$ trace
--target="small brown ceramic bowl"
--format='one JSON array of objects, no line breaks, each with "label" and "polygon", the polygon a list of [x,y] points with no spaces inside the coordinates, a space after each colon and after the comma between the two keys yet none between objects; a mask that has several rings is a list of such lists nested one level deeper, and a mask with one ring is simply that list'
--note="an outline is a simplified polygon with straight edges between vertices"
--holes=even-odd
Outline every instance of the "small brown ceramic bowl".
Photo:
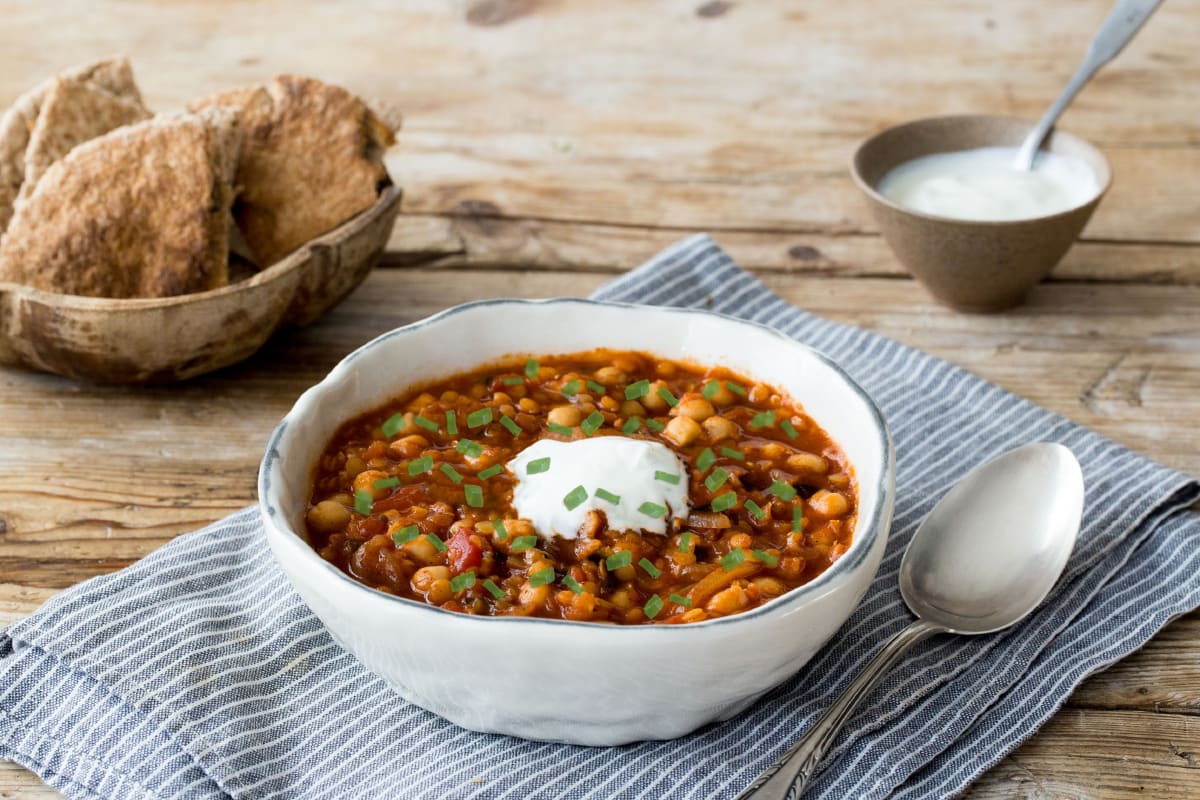
[{"label": "small brown ceramic bowl", "polygon": [[1095,147],[1067,132],[1054,131],[1042,148],[1083,161],[1093,170],[1099,190],[1087,203],[1052,215],[1009,221],[974,221],[935,216],[905,208],[880,194],[876,188],[886,173],[902,163],[930,154],[1000,146],[1018,147],[1034,123],[1022,119],[985,115],[961,115],[924,119],[889,128],[862,142],[851,160],[852,177],[865,194],[882,235],[902,264],[941,302],[958,310],[978,312],[996,311],[1013,306],[1059,262],[1081,232],[1109,186],[1112,174],[1106,159]]},{"label": "small brown ceramic bowl", "polygon": [[103,383],[159,383],[186,379],[235,363],[253,354],[281,325],[309,325],[364,281],[385,247],[399,209],[400,189],[388,186],[374,205],[331,231],[312,240],[278,262],[246,278],[214,290],[166,298],[122,299],[96,298],[58,294],[0,281],[0,365],[20,366]]}]

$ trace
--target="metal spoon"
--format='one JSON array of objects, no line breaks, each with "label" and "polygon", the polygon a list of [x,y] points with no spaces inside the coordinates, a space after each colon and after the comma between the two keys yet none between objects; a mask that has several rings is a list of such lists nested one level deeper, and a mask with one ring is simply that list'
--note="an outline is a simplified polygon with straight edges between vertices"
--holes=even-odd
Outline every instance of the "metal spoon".
[{"label": "metal spoon", "polygon": [[1060,95],[1023,141],[1014,164],[1015,169],[1025,171],[1031,170],[1038,149],[1058,119],[1076,95],[1098,70],[1118,55],[1164,0],[1118,0],[1096,34],[1088,49],[1083,62]]},{"label": "metal spoon", "polygon": [[915,644],[938,633],[983,634],[1005,629],[1027,616],[1041,603],[1059,577],[1072,550],[1080,525],[1084,496],[1083,477],[1077,460],[1068,448],[1055,443],[1036,443],[1019,447],[972,471],[943,497],[920,526],[906,549],[898,578],[903,599],[919,619],[894,636],[803,737],[774,765],[738,796],[736,800],[794,800],[799,797],[826,750],[859,702],[873,689],[887,671]]}]

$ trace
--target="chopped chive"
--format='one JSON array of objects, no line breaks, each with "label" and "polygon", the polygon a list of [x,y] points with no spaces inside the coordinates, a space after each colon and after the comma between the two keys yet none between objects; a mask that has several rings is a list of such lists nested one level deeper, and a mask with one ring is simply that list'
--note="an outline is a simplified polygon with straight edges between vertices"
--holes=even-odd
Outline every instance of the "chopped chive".
[{"label": "chopped chive", "polygon": [[756,560],[772,568],[778,565],[779,558],[764,550],[758,549],[751,551]]},{"label": "chopped chive", "polygon": [[398,413],[389,417],[381,426],[381,430],[386,437],[390,438],[407,425],[404,413]]},{"label": "chopped chive", "polygon": [[720,559],[720,563],[726,572],[731,571],[746,560],[746,554],[743,549],[739,548],[731,551]]},{"label": "chopped chive", "polygon": [[457,435],[458,431],[456,413],[453,411],[446,411],[445,414],[446,426],[446,430],[449,435]]},{"label": "chopped chive", "polygon": [[410,476],[414,476],[419,474],[431,472],[433,468],[433,461],[432,457],[427,455],[409,462],[407,469]]},{"label": "chopped chive", "polygon": [[569,510],[573,510],[583,503],[588,497],[588,493],[582,485],[578,485],[564,496],[563,501],[564,506]]},{"label": "chopped chive", "polygon": [[432,432],[438,432],[438,427],[437,423],[418,414],[413,417],[413,422],[417,425]]},{"label": "chopped chive", "polygon": [[604,386],[593,380],[587,380],[586,383],[587,388],[594,393],[601,394],[606,394],[606,389]]},{"label": "chopped chive", "polygon": [[478,478],[482,480],[486,480],[501,474],[504,470],[504,466],[497,464],[483,470],[478,473]]},{"label": "chopped chive", "polygon": [[678,547],[678,552],[682,553],[686,553],[690,551],[692,535],[691,531],[686,531],[681,534]]},{"label": "chopped chive", "polygon": [[768,489],[768,492],[786,502],[790,502],[795,497],[797,493],[794,487],[782,481],[775,480]]},{"label": "chopped chive", "polygon": [[780,428],[788,437],[788,438],[793,440],[797,438],[799,434],[789,419],[785,419],[780,422]]},{"label": "chopped chive", "polygon": [[646,426],[657,432],[661,432],[666,429],[664,424],[655,419],[647,418],[646,421]]},{"label": "chopped chive", "polygon": [[570,427],[555,423],[547,423],[547,429],[553,433],[564,436],[573,436],[573,429]]},{"label": "chopped chive", "polygon": [[534,548],[537,543],[537,537],[532,535],[515,537],[510,548],[510,552],[522,552]]},{"label": "chopped chive", "polygon": [[562,582],[573,592],[577,595],[582,594],[584,590],[583,586],[570,575],[565,575]]},{"label": "chopped chive", "polygon": [[461,484],[463,477],[452,465],[444,463],[440,467],[440,471],[446,475],[456,484]]},{"label": "chopped chive", "polygon": [[560,391],[566,398],[573,398],[580,392],[580,382],[576,379],[572,379],[563,385]]},{"label": "chopped chive", "polygon": [[505,415],[500,417],[500,423],[508,432],[514,436],[519,436],[523,432],[522,428],[510,417]]},{"label": "chopped chive", "polygon": [[435,534],[430,533],[425,534],[425,539],[439,552],[446,552],[447,548],[446,544]]},{"label": "chopped chive", "polygon": [[375,489],[384,489],[398,486],[400,482],[398,477],[392,476],[387,478],[374,481],[371,486]]},{"label": "chopped chive", "polygon": [[502,379],[502,384],[509,386],[513,386],[523,384],[525,379],[521,377],[515,376],[510,376]]},{"label": "chopped chive", "polygon": [[457,592],[470,588],[475,584],[476,578],[475,571],[471,570],[455,576],[451,579],[450,584],[452,591]]},{"label": "chopped chive", "polygon": [[803,509],[801,504],[798,504],[793,507],[792,522],[792,532],[801,532],[803,528]]},{"label": "chopped chive", "polygon": [[540,587],[554,582],[556,575],[555,571],[553,567],[545,567],[528,575],[528,580],[531,587]]},{"label": "chopped chive", "polygon": [[392,536],[394,543],[398,548],[416,539],[420,532],[419,528],[415,523],[396,530]]},{"label": "chopped chive", "polygon": [[469,428],[473,429],[488,425],[493,419],[493,409],[490,407],[484,407],[473,412],[467,416],[467,424]]},{"label": "chopped chive", "polygon": [[754,518],[760,521],[764,519],[766,515],[766,511],[753,500],[748,498],[743,505],[751,514]]},{"label": "chopped chive", "polygon": [[628,400],[635,400],[645,396],[649,393],[650,387],[650,381],[647,379],[642,379],[625,387],[625,398]]},{"label": "chopped chive", "polygon": [[538,377],[539,363],[534,359],[531,358],[526,361],[524,370],[525,376],[531,379],[535,379]]},{"label": "chopped chive", "polygon": [[605,561],[606,568],[611,572],[629,566],[632,562],[632,551],[617,551],[607,557]]},{"label": "chopped chive", "polygon": [[661,597],[657,595],[653,595],[643,606],[643,610],[649,619],[655,618],[661,611],[664,605]]},{"label": "chopped chive", "polygon": [[661,570],[656,567],[653,563],[644,557],[639,560],[638,565],[653,579],[659,578],[661,574]]},{"label": "chopped chive", "polygon": [[722,468],[718,467],[706,478],[705,485],[710,493],[715,492],[722,486],[729,477],[729,473]]},{"label": "chopped chive", "polygon": [[775,423],[776,415],[776,411],[771,410],[758,413],[752,417],[749,424],[752,429],[757,429],[770,426]]},{"label": "chopped chive", "polygon": [[470,507],[479,508],[484,506],[484,495],[482,487],[477,484],[465,484],[464,489],[466,504]]},{"label": "chopped chive", "polygon": [[492,522],[494,531],[498,540],[503,541],[508,538],[508,533],[503,521],[499,519],[497,519]]},{"label": "chopped chive", "polygon": [[725,386],[731,391],[739,395],[744,396],[746,395],[746,389],[740,385],[734,382],[726,381]]},{"label": "chopped chive", "polygon": [[369,490],[360,490],[355,491],[354,500],[354,508],[357,513],[364,516],[370,515],[373,504],[373,495]]},{"label": "chopped chive", "polygon": [[594,492],[595,496],[608,502],[615,505],[620,504],[620,496],[603,488],[598,488]]},{"label": "chopped chive", "polygon": [[655,479],[674,485],[679,485],[681,478],[681,476],[677,474],[659,470],[655,472]]},{"label": "chopped chive", "polygon": [[667,510],[664,506],[648,501],[641,504],[638,508],[639,512],[656,519],[661,519],[667,514]]},{"label": "chopped chive", "polygon": [[546,472],[550,469],[551,463],[550,457],[544,457],[532,460],[527,464],[526,471],[528,475],[537,474]]},{"label": "chopped chive", "polygon": [[672,592],[668,597],[670,601],[684,607],[689,608],[692,606],[692,601],[688,598]]},{"label": "chopped chive", "polygon": [[665,386],[661,386],[657,391],[657,395],[666,402],[669,406],[673,407],[677,405],[679,401]]},{"label": "chopped chive", "polygon": [[506,596],[504,591],[500,589],[494,581],[490,579],[486,579],[483,583],[484,588],[497,600],[503,599]]},{"label": "chopped chive", "polygon": [[621,431],[627,435],[631,435],[639,429],[641,425],[641,419],[638,417],[630,417],[622,426]]},{"label": "chopped chive", "polygon": [[458,452],[472,459],[480,457],[484,452],[483,446],[473,440],[467,439],[460,439],[455,448]]},{"label": "chopped chive", "polygon": [[720,382],[714,379],[705,384],[701,392],[703,398],[711,400],[720,390]]},{"label": "chopped chive", "polygon": [[724,456],[739,461],[744,461],[746,458],[745,454],[735,449],[727,447],[722,447],[719,452]]},{"label": "chopped chive", "polygon": [[706,447],[700,454],[696,463],[697,468],[701,471],[705,471],[709,469],[716,460],[716,456],[711,448]]},{"label": "chopped chive", "polygon": [[728,491],[713,498],[711,503],[711,507],[714,512],[721,512],[734,507],[737,503],[737,494],[733,491]]},{"label": "chopped chive", "polygon": [[597,410],[590,413],[583,421],[580,426],[583,432],[589,436],[595,433],[604,423],[604,419],[603,414]]}]

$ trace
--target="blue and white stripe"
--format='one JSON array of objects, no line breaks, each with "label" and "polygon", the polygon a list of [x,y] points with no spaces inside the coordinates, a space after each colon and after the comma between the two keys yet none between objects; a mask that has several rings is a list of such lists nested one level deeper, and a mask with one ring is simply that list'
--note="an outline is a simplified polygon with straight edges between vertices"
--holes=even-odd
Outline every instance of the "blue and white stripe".
[{"label": "blue and white stripe", "polygon": [[67,591],[0,635],[0,756],[19,761],[72,798],[589,798],[731,798],[782,752],[887,638],[910,619],[895,586],[903,546],[946,485],[969,468],[1025,441],[1054,440],[1073,448],[1084,468],[1087,491],[1084,529],[1063,579],[1042,608],[1015,630],[982,638],[934,638],[916,649],[866,702],[838,742],[808,796],[824,798],[933,798],[953,795],[1023,741],[1061,705],[1081,679],[1138,648],[1170,619],[1200,605],[1200,516],[1184,510],[1200,493],[1195,482],[939,360],[861,329],[830,323],[787,305],[702,236],[685,240],[597,292],[595,298],[708,308],[773,326],[829,354],[871,393],[889,421],[898,454],[898,501],[888,551],[868,597],[829,646],[800,672],[739,718],[675,741],[596,749],[524,741],[466,732],[402,701],[330,640],[267,557],[255,510],[249,509],[173,542],[133,566]]}]

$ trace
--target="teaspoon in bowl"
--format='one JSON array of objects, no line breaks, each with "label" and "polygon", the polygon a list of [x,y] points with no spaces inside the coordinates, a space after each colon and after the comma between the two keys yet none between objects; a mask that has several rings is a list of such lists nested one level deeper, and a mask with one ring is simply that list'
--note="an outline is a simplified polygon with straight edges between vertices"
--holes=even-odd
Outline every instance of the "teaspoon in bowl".
[{"label": "teaspoon in bowl", "polygon": [[1040,605],[1061,574],[1074,545],[1082,517],[1084,486],[1081,468],[1069,448],[1052,442],[1023,445],[973,470],[938,502],[914,535],[904,554],[899,575],[902,598],[918,619],[899,633],[881,650],[806,733],[784,756],[738,796],[736,800],[796,800],[832,741],[862,699],[875,687],[886,672],[916,644],[940,632],[973,635],[996,632],[1019,622]]}]

